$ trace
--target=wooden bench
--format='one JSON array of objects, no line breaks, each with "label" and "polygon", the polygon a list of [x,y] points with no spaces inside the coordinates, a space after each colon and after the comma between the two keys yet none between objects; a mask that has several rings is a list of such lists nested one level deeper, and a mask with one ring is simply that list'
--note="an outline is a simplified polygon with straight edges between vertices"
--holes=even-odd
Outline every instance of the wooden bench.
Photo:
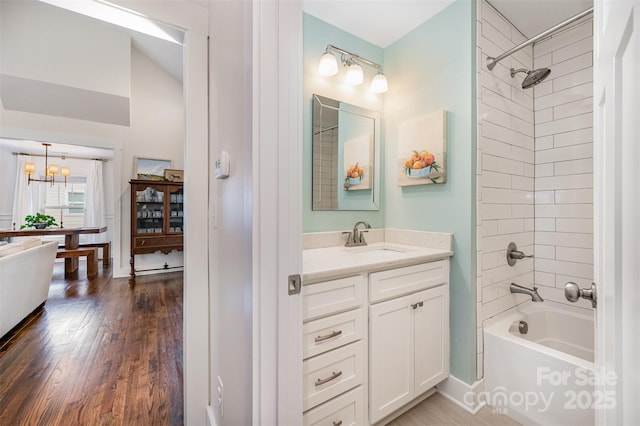
[{"label": "wooden bench", "polygon": [[80,248],[102,248],[103,252],[102,261],[103,259],[103,267],[109,266],[111,262],[110,250],[111,246],[111,242],[100,242],[96,243],[88,243],[79,245]]},{"label": "wooden bench", "polygon": [[[57,251],[56,258],[63,258],[67,259],[74,258],[78,258],[82,256],[87,256],[87,277],[90,279],[96,277],[98,274],[98,263],[97,248],[93,247],[86,247],[88,248],[68,249],[61,249]],[[65,272],[65,278],[74,278],[72,277],[67,277]]]},{"label": "wooden bench", "polygon": [[[103,267],[108,267],[111,263],[111,254],[110,256],[111,242],[100,242],[98,243],[93,243],[79,244],[79,248],[102,248],[103,252],[103,258],[102,256],[103,263]],[[60,245],[58,249],[63,249],[65,245]]]}]

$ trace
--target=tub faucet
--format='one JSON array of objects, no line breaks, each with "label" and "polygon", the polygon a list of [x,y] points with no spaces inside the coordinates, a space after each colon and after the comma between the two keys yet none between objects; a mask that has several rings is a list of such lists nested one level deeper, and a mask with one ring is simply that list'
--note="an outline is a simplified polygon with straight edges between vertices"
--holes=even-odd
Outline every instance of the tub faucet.
[{"label": "tub faucet", "polygon": [[352,232],[343,232],[343,234],[349,234],[345,246],[347,247],[362,246],[367,245],[363,234],[367,230],[361,231],[358,229],[360,225],[364,225],[366,229],[370,229],[372,227],[365,221],[359,221],[355,224]]},{"label": "tub faucet", "polygon": [[510,288],[510,293],[517,293],[526,294],[530,296],[533,302],[543,302],[544,300],[539,294],[535,285],[532,289],[513,283],[511,283]]}]

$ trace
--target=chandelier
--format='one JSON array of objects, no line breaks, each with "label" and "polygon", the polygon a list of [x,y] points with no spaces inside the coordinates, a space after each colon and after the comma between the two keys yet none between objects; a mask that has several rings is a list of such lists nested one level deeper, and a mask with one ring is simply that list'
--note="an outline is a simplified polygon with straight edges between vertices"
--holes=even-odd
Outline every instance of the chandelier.
[{"label": "chandelier", "polygon": [[48,148],[52,145],[49,143],[41,143],[45,148],[45,179],[40,179],[32,177],[36,171],[36,164],[32,162],[26,162],[24,168],[24,173],[28,175],[28,185],[32,182],[44,182],[49,183],[53,186],[55,182],[55,176],[59,174],[64,178],[65,187],[67,177],[70,176],[70,169],[67,167],[60,167],[55,164],[48,164]]}]

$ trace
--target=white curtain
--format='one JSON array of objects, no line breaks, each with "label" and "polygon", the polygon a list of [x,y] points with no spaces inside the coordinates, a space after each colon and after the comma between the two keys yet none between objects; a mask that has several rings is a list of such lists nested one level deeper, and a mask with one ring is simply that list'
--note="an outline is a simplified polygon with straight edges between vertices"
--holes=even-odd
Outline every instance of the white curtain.
[{"label": "white curtain", "polygon": [[24,172],[25,163],[33,161],[30,156],[17,155],[16,183],[14,195],[12,223],[15,223],[15,229],[19,229],[24,222],[25,216],[34,214],[38,212],[43,213],[44,211],[45,196],[44,185],[36,182],[28,185],[28,177]]},{"label": "white curtain", "polygon": [[[103,173],[102,161],[96,160],[92,160],[90,165],[89,172],[86,179],[86,186],[84,200],[85,204],[84,219],[84,226],[89,227],[98,227],[105,226],[106,222],[105,217]],[[106,233],[86,235],[86,243],[102,241],[105,237]]]}]

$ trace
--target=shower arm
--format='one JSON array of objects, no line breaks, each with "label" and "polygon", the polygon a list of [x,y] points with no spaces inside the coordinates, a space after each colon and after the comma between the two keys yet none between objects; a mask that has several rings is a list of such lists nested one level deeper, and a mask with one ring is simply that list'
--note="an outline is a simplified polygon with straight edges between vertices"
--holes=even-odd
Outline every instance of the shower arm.
[{"label": "shower arm", "polygon": [[504,53],[496,57],[488,57],[486,66],[491,71],[499,61],[505,58],[527,46],[540,40],[555,32],[561,28],[576,21],[593,12],[594,8],[592,7],[570,18],[541,33],[518,45]]}]

